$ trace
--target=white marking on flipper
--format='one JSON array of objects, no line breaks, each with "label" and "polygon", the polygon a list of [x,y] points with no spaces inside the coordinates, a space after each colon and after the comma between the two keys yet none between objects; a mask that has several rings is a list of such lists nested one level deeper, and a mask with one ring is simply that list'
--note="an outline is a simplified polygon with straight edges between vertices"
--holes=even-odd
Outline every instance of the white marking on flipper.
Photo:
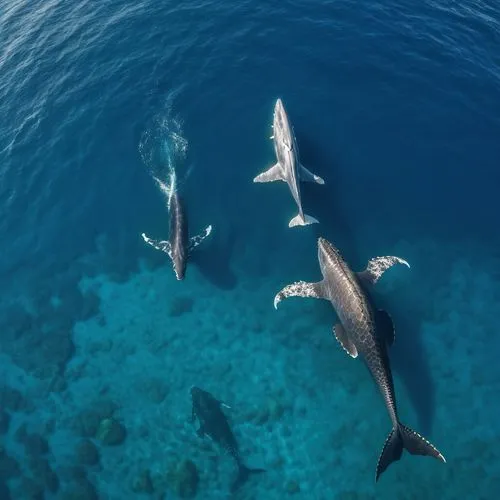
[{"label": "white marking on flipper", "polygon": [[311,283],[303,281],[298,281],[284,287],[281,291],[277,293],[274,299],[274,308],[277,309],[277,305],[285,298],[294,296],[299,297],[326,299],[326,296],[323,289],[323,281],[314,283]]},{"label": "white marking on flipper", "polygon": [[196,247],[207,237],[211,234],[212,229],[212,225],[210,225],[205,228],[204,232],[198,235],[191,237],[189,241],[189,246],[188,251],[190,252]]},{"label": "white marking on flipper", "polygon": [[324,180],[322,178],[311,172],[301,164],[299,170],[299,175],[301,180],[305,182],[313,182],[321,185],[325,184]]},{"label": "white marking on flipper", "polygon": [[401,264],[407,266],[409,269],[410,267],[409,263],[405,260],[401,258],[393,256],[385,256],[381,257],[376,257],[371,259],[368,263],[367,267],[364,271],[357,273],[358,277],[367,282],[373,285],[375,285],[383,274],[387,270],[391,267],[396,264]]},{"label": "white marking on flipper", "polygon": [[144,241],[155,248],[156,249],[164,252],[168,254],[171,259],[172,257],[170,241],[155,240],[150,238],[145,235],[145,233],[142,233],[141,235]]},{"label": "white marking on flipper", "polygon": [[271,182],[279,180],[285,180],[282,173],[281,164],[277,163],[271,167],[266,171],[260,174],[253,179],[253,182],[257,182],[262,183],[267,182]]},{"label": "white marking on flipper", "polygon": [[335,337],[342,347],[352,358],[356,358],[358,355],[357,349],[354,344],[349,338],[342,325],[339,323],[333,326],[333,333]]}]

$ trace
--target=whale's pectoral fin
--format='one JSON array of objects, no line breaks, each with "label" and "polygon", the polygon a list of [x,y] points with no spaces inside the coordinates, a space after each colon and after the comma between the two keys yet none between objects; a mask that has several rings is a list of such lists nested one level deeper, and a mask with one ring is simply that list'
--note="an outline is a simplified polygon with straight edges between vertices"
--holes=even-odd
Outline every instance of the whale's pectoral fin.
[{"label": "whale's pectoral fin", "polygon": [[305,182],[313,182],[319,184],[325,184],[324,180],[320,177],[314,174],[307,169],[301,164],[300,167],[299,171],[300,179]]},{"label": "whale's pectoral fin", "polygon": [[260,174],[253,179],[253,182],[260,182],[258,183],[270,182],[280,180],[285,181],[282,172],[281,164],[277,163],[266,171]]},{"label": "whale's pectoral fin", "polygon": [[367,267],[364,271],[357,273],[358,277],[363,281],[372,284],[370,285],[375,285],[380,278],[384,273],[387,270],[391,267],[396,264],[401,264],[406,265],[409,269],[410,267],[409,263],[405,260],[398,257],[392,256],[375,257],[369,261]]},{"label": "whale's pectoral fin", "polygon": [[189,243],[188,252],[190,252],[195,248],[212,233],[212,226],[210,225],[205,228],[204,232],[198,235],[194,236],[189,239]]},{"label": "whale's pectoral fin", "polygon": [[395,337],[395,330],[393,322],[391,317],[386,311],[382,310],[377,310],[375,313],[375,319],[378,332],[380,332],[380,335],[386,342],[390,347],[394,343]]},{"label": "whale's pectoral fin", "polygon": [[142,237],[144,241],[155,248],[168,254],[171,259],[172,257],[171,246],[169,242],[168,241],[164,241],[152,239],[146,236],[145,233],[142,233]]},{"label": "whale's pectoral fin", "polygon": [[230,406],[226,403],[224,401],[218,400],[220,407],[225,407],[223,408],[231,409],[231,406]]},{"label": "whale's pectoral fin", "polygon": [[281,291],[277,293],[274,299],[274,306],[276,310],[278,303],[285,298],[294,296],[297,297],[305,297],[322,299],[326,299],[327,297],[324,291],[323,281],[314,283],[310,283],[303,281],[299,281],[284,287]]},{"label": "whale's pectoral fin", "polygon": [[358,352],[353,342],[350,340],[343,327],[339,322],[333,328],[333,333],[337,340],[343,348],[352,358],[356,358],[358,356]]}]

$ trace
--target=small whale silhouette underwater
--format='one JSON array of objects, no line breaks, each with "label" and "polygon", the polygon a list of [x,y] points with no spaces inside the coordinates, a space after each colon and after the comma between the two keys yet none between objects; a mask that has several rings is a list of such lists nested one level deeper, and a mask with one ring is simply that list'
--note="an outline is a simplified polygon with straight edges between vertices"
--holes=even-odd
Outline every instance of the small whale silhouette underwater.
[{"label": "small whale silhouette underwater", "polygon": [[233,457],[238,468],[238,473],[236,478],[231,487],[231,491],[234,492],[244,484],[251,474],[261,473],[266,471],[259,468],[253,469],[248,467],[242,462],[239,451],[237,442],[229,424],[227,418],[222,410],[222,406],[229,407],[218,400],[208,392],[197,387],[191,387],[192,409],[192,423],[198,420],[199,426],[197,433],[199,437],[208,436],[219,445]]}]

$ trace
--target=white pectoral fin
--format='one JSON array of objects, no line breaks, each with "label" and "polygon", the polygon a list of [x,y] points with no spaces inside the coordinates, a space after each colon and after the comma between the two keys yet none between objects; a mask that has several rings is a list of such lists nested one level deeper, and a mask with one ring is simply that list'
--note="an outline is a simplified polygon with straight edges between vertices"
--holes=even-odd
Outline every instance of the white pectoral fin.
[{"label": "white pectoral fin", "polygon": [[191,237],[189,241],[189,247],[188,251],[190,252],[195,248],[211,234],[212,230],[212,225],[208,225],[205,229],[201,234]]},{"label": "white pectoral fin", "polygon": [[323,281],[314,283],[311,283],[303,281],[299,281],[284,287],[281,291],[277,293],[274,299],[274,306],[276,310],[278,305],[284,298],[291,297],[303,297],[323,299],[327,298],[324,290]]},{"label": "white pectoral fin", "polygon": [[364,271],[357,273],[359,278],[364,281],[374,286],[380,278],[384,273],[387,270],[396,264],[401,264],[407,266],[409,269],[410,267],[409,263],[405,260],[401,258],[393,256],[383,256],[374,258],[369,261],[367,267]]},{"label": "white pectoral fin", "polygon": [[300,179],[305,182],[311,182],[324,185],[325,181],[320,177],[316,175],[311,172],[301,164],[300,167],[299,171]]},{"label": "white pectoral fin", "polygon": [[158,240],[152,239],[146,236],[145,233],[142,233],[142,237],[144,241],[153,247],[168,254],[170,258],[172,258],[171,247],[170,243],[167,241]]},{"label": "white pectoral fin", "polygon": [[345,330],[342,325],[339,323],[333,327],[333,333],[335,337],[342,347],[352,358],[356,358],[358,356],[358,352],[356,347],[352,341],[349,338]]},{"label": "white pectoral fin", "polygon": [[253,179],[253,182],[260,183],[277,181],[278,180],[284,180],[282,173],[282,169],[279,163],[277,163],[266,171],[260,174]]}]

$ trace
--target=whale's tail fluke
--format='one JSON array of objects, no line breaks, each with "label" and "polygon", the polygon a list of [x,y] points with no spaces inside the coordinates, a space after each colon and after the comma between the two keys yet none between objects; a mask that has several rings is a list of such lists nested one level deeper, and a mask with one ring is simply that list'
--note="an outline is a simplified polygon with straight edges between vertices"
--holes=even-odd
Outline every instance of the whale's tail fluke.
[{"label": "whale's tail fluke", "polygon": [[304,226],[316,223],[319,223],[319,221],[313,217],[306,214],[301,214],[299,213],[298,215],[294,217],[290,220],[289,225],[290,228],[296,226],[301,225],[299,226]]},{"label": "whale's tail fluke", "polygon": [[377,464],[376,473],[376,481],[378,481],[379,477],[388,467],[391,463],[400,460],[404,448],[411,454],[418,455],[431,456],[443,462],[446,462],[445,458],[437,448],[415,431],[398,422],[397,427],[393,428],[386,440]]},{"label": "whale's tail fluke", "polygon": [[230,489],[234,492],[244,484],[249,478],[251,474],[263,473],[266,469],[261,469],[259,468],[253,469],[246,466],[240,462],[238,464],[238,474],[236,479],[232,485]]}]

